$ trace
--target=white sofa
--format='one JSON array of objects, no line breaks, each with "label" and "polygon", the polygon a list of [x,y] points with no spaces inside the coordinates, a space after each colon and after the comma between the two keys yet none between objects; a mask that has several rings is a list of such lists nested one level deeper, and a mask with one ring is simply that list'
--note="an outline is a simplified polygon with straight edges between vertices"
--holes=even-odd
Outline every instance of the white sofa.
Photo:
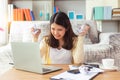
[{"label": "white sofa", "polygon": [[[6,46],[0,47],[0,62],[3,63],[8,63],[6,64],[12,63],[12,54],[10,42],[31,42],[32,40],[32,36],[30,30],[31,27],[35,26],[41,29],[41,31],[42,31],[40,36],[39,37],[39,41],[40,41],[42,37],[48,34],[49,34],[49,32],[50,26],[48,21],[14,21],[16,22],[12,22],[11,25],[9,37],[9,42]],[[110,54],[111,56],[111,51],[113,48],[114,47],[109,44],[109,36],[112,34],[116,34],[114,33],[101,33],[99,37],[100,42],[99,43],[91,44],[85,44],[84,46],[85,58],[85,62],[101,62],[101,60],[102,58],[111,57]],[[74,23],[72,23],[74,31],[76,30],[74,29],[78,29],[74,26],[76,26],[76,22]]]}]

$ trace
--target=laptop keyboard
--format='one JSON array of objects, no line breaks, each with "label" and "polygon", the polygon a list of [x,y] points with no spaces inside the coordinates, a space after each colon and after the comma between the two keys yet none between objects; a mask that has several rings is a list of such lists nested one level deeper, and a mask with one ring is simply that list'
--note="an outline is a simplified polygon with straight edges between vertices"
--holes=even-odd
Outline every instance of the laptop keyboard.
[{"label": "laptop keyboard", "polygon": [[43,72],[50,71],[51,71],[51,69],[45,68],[43,68]]}]

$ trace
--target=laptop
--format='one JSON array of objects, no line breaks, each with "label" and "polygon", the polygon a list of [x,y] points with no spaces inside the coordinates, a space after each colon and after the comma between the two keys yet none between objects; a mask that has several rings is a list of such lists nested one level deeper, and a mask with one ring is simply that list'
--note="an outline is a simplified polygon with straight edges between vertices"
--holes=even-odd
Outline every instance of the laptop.
[{"label": "laptop", "polygon": [[12,51],[13,55],[14,68],[17,69],[28,71],[38,73],[43,74],[55,71],[61,70],[63,68],[52,66],[46,66],[42,64],[42,59],[40,54],[39,43],[29,42],[11,42]]}]

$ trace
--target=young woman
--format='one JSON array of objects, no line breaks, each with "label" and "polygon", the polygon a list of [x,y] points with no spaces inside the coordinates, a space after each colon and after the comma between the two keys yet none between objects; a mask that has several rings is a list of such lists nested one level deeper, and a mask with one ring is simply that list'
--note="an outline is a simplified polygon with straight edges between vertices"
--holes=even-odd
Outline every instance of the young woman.
[{"label": "young woman", "polygon": [[[60,12],[56,13],[51,17],[50,22],[50,35],[46,37],[42,38],[44,39],[40,42],[40,52],[42,56],[43,60],[43,63],[46,64],[78,64],[83,63],[84,59],[84,55],[83,42],[84,37],[83,35],[86,33],[82,33],[82,35],[81,34],[77,36],[78,35],[75,35],[72,29],[70,21],[67,15],[63,12]],[[34,40],[35,41],[39,40],[38,39],[38,37],[41,31],[40,30],[35,34],[33,34]],[[34,29],[34,28],[32,28],[31,30],[33,33]]]}]

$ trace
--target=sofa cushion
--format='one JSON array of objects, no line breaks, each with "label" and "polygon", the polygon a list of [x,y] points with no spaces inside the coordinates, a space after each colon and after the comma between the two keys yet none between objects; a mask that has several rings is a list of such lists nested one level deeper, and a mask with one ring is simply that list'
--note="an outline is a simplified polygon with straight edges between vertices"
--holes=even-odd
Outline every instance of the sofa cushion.
[{"label": "sofa cushion", "polygon": [[[30,30],[32,29],[30,27],[26,27],[23,31],[23,35],[22,40],[24,42],[31,42],[32,40],[32,36]],[[32,27],[32,26],[31,25],[31,27]]]},{"label": "sofa cushion", "polygon": [[118,33],[110,35],[110,39],[109,44],[113,46],[114,48],[112,51],[112,56],[111,54],[112,58],[116,59],[115,60],[115,65],[119,67],[120,67],[120,33]]},{"label": "sofa cushion", "polygon": [[100,39],[100,43],[98,44],[111,44],[109,43],[110,41],[110,37],[112,34],[116,34],[116,32],[103,32],[105,33],[100,33],[99,38]]},{"label": "sofa cushion", "polygon": [[118,33],[110,35],[110,42],[109,40],[110,45],[116,46],[120,46],[120,33]]},{"label": "sofa cushion", "polygon": [[84,57],[86,63],[87,62],[100,62],[101,64],[101,60],[104,58],[108,58],[111,57],[111,49],[113,49],[113,46],[112,46],[108,44],[92,44],[90,45],[84,45],[85,59]]},{"label": "sofa cushion", "polygon": [[50,26],[48,21],[13,21],[11,24],[10,32],[9,41],[10,42],[31,42],[32,40],[32,36],[30,31],[31,29],[31,27],[35,26],[40,29],[41,29],[41,33],[39,37],[39,40],[37,41],[40,41],[42,37],[49,34],[49,32]]}]

